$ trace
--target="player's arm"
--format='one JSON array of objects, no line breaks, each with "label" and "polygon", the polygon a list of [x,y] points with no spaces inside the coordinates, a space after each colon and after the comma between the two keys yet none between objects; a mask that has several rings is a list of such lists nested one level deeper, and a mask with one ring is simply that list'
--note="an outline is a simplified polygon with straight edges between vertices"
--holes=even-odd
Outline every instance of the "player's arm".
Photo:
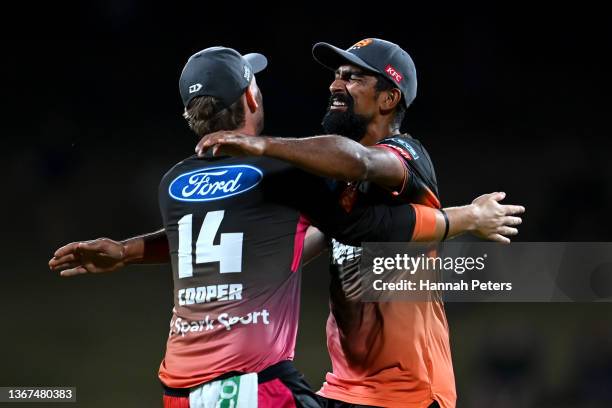
[{"label": "player's arm", "polygon": [[464,233],[469,232],[483,239],[505,243],[510,243],[510,237],[519,233],[516,227],[523,221],[518,215],[525,211],[522,206],[502,205],[498,202],[505,197],[505,193],[493,193],[483,195],[474,200],[471,204],[459,207],[452,207],[444,209],[448,220],[448,225],[442,211],[428,206],[413,204],[389,207],[383,206],[376,206],[378,212],[384,211],[378,227],[368,231],[370,222],[366,220],[360,220],[357,226],[350,227],[348,231],[334,232],[343,240],[351,240],[350,244],[361,241],[388,242],[438,242],[444,239],[450,239]]},{"label": "player's arm", "polygon": [[256,137],[238,134],[234,132],[223,131],[204,136],[197,145],[196,150],[199,154],[204,154],[207,150],[212,148],[214,154],[249,155],[263,155],[286,161],[314,174],[338,180],[350,181],[368,180],[386,188],[393,189],[403,184],[406,174],[406,167],[400,158],[390,150],[376,147],[367,147],[348,138],[336,135],[326,135],[295,139],[262,136]]},{"label": "player's arm", "polygon": [[[411,236],[411,241],[428,241],[432,240],[439,241],[443,235],[446,227],[446,222],[441,212],[433,210],[429,207],[420,206],[412,207],[415,215],[413,230]],[[482,223],[477,216],[477,211],[476,205],[463,207],[447,208],[446,211],[449,222],[448,238],[454,237],[466,231],[476,231]],[[304,266],[323,253],[327,248],[327,240],[325,234],[312,225],[308,227],[305,238],[303,256]],[[398,228],[391,234],[396,234],[400,239],[404,240],[408,233]],[[398,208],[396,216],[402,217],[402,212],[411,210]],[[480,212],[480,219],[487,219],[482,210]],[[507,235],[513,235],[512,231],[505,231]],[[405,217],[410,220],[410,214]]]},{"label": "player's arm", "polygon": [[[443,209],[448,219],[448,232],[445,239],[450,239],[467,232],[483,239],[505,243],[510,243],[510,237],[518,234],[517,226],[521,224],[523,219],[519,216],[526,210],[522,206],[502,204],[498,203],[506,197],[504,192],[496,192],[477,197],[471,204],[458,207],[451,207]],[[412,241],[440,241],[444,236],[447,226],[442,211],[425,206],[414,205],[416,218],[412,235]],[[426,219],[435,214],[435,221]]]},{"label": "player's arm", "polygon": [[[340,205],[334,188],[327,184],[325,180],[293,167],[268,178],[268,182],[263,191],[271,201],[281,202],[298,210],[315,226],[327,235],[347,244],[357,245],[367,241],[376,242],[439,241],[444,238],[447,224],[442,212],[434,208],[420,205],[406,205],[390,206],[357,200],[353,208],[348,211]],[[508,236],[515,235],[519,231],[514,227],[522,222],[518,215],[524,211],[523,206],[503,205],[498,202],[506,197],[504,193],[492,193],[477,198],[469,205],[447,209],[448,227],[447,237],[450,238],[464,232],[471,232],[480,237],[501,242],[509,242]]]},{"label": "player's arm", "polygon": [[130,264],[149,264],[166,263],[170,261],[168,243],[165,230],[161,230],[127,239],[123,241],[116,241],[106,238],[100,238],[90,241],[74,242],[66,245],[55,251],[54,255],[49,262],[50,270],[59,271],[61,276],[72,276],[87,273],[97,273],[112,272]]},{"label": "player's arm", "polygon": [[302,258],[303,260],[303,264],[305,265],[312,261],[324,252],[327,247],[327,241],[325,235],[319,230],[313,226],[309,226],[306,233],[304,244],[304,249]]}]

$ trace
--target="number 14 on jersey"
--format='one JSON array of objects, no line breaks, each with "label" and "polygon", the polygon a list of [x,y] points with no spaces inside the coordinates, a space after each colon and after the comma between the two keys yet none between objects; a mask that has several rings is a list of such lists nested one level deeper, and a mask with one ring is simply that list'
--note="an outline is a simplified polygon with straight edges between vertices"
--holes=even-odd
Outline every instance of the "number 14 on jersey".
[{"label": "number 14 on jersey", "polygon": [[[219,267],[220,273],[234,273],[241,272],[242,260],[243,233],[222,233],[220,236],[220,243],[214,246],[214,240],[224,216],[225,210],[207,212],[196,241],[195,250],[195,264],[199,264],[211,262],[219,262]],[[189,214],[182,217],[178,222],[179,243],[178,254],[178,278],[184,278],[193,276],[193,266],[192,223],[193,215]]]}]

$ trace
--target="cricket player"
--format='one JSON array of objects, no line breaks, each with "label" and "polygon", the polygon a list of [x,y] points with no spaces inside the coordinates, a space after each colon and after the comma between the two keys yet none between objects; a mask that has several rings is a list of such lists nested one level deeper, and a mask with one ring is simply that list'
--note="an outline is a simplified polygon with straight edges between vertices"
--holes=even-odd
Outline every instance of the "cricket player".
[{"label": "cricket player", "polygon": [[[281,161],[263,157],[192,156],[174,166],[162,179],[159,189],[159,202],[165,230],[119,243],[107,239],[70,244],[57,251],[49,266],[67,276],[90,272],[106,272],[137,261],[163,260],[160,250],[169,254],[174,276],[174,306],[166,352],[159,374],[165,390],[164,403],[167,407],[196,407],[228,403],[243,407],[269,407],[318,406],[319,402],[292,364],[299,308],[299,287],[306,229],[306,220],[340,241],[355,245],[365,240],[381,241],[440,240],[448,229],[453,235],[475,226],[481,234],[491,233],[491,225],[502,220],[495,211],[502,207],[489,197],[481,198],[479,202],[462,208],[448,209],[446,216],[438,210],[419,205],[392,206],[362,202],[352,206],[349,212],[341,204],[339,195],[324,179],[315,177]],[[200,136],[219,129],[231,129],[253,138],[261,132],[263,125],[262,96],[253,76],[267,66],[262,54],[241,55],[234,50],[214,46],[190,57],[181,75],[180,90],[186,108],[185,115],[192,129]]]},{"label": "cricket player", "polygon": [[[196,150],[202,152],[209,149],[282,159],[313,173],[347,181],[335,184],[345,209],[361,203],[418,203],[435,208],[441,208],[434,168],[428,153],[418,140],[399,132],[404,113],[416,96],[417,83],[415,66],[409,55],[397,45],[380,39],[370,38],[358,42],[346,50],[324,43],[317,43],[313,49],[314,59],[336,73],[330,86],[331,98],[323,122],[324,132],[343,136],[324,136],[296,139],[263,137],[249,138],[234,132],[219,132],[203,137]],[[449,332],[442,301],[412,302],[364,303],[358,297],[359,287],[355,283],[359,268],[361,248],[332,239],[329,241],[331,257],[330,269],[332,281],[330,297],[330,313],[327,324],[327,345],[333,368],[319,393],[327,399],[326,406],[330,408],[365,406],[419,408],[441,406],[445,408],[455,407],[456,397],[449,339]],[[509,210],[494,231],[484,237],[495,241],[510,242],[506,235],[514,235],[521,220],[517,215],[525,210],[520,206],[507,206]],[[505,197],[505,193],[495,193],[492,198],[499,201]]]}]

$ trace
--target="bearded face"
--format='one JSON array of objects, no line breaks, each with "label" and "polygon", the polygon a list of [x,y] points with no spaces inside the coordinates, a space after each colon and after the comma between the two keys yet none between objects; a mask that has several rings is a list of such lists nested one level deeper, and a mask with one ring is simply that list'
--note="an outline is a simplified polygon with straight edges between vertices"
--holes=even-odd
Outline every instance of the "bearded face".
[{"label": "bearded face", "polygon": [[365,136],[368,125],[373,118],[355,113],[354,109],[355,105],[354,100],[349,93],[338,93],[331,94],[326,113],[322,121],[322,125],[325,133],[342,135],[358,142]]}]

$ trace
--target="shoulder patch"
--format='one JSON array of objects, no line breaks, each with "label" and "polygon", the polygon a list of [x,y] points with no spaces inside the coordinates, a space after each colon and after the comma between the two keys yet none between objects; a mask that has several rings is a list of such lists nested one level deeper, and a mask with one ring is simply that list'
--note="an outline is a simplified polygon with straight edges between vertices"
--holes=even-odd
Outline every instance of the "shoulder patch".
[{"label": "shoulder patch", "polygon": [[420,156],[416,150],[409,142],[402,138],[391,138],[386,140],[382,142],[392,142],[397,144],[404,148],[410,153],[414,160],[418,160]]}]

